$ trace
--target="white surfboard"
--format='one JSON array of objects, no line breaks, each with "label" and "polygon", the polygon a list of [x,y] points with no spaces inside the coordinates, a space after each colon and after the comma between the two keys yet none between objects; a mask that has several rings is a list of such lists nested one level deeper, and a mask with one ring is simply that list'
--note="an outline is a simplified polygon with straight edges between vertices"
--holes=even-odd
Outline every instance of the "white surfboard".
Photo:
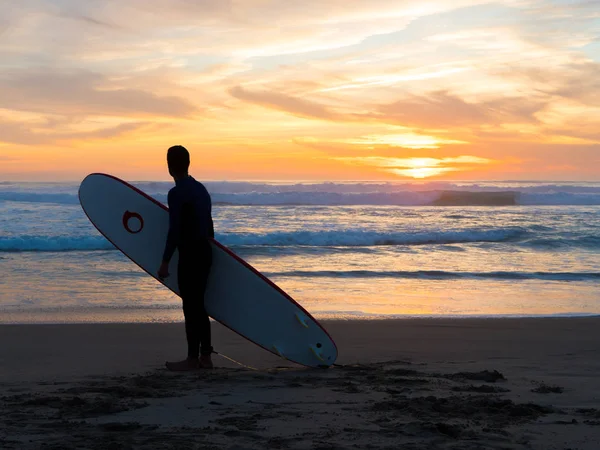
[{"label": "white surfboard", "polygon": [[[310,367],[327,367],[333,364],[337,357],[337,348],[329,334],[307,311],[276,285],[216,240],[212,240],[213,260],[205,297],[205,307],[209,316],[263,348],[288,360]],[[118,178],[104,174],[91,174],[84,179],[79,190],[79,197],[82,208],[92,223],[110,242],[149,274],[179,295],[176,275],[177,271],[178,253],[174,254],[169,267],[171,276],[163,281],[157,279],[157,271],[160,265],[169,225],[168,208],[143,192]]]}]

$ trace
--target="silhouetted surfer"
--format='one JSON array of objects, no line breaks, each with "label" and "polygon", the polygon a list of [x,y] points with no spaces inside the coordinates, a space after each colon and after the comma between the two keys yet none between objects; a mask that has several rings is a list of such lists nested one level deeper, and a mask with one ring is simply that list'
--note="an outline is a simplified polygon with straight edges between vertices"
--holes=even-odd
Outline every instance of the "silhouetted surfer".
[{"label": "silhouetted surfer", "polygon": [[189,152],[182,146],[174,146],[168,149],[167,158],[169,172],[177,185],[169,191],[168,198],[170,225],[162,263],[157,275],[162,279],[169,276],[168,264],[174,253],[175,249],[179,249],[178,283],[182,300],[188,349],[188,357],[182,361],[165,363],[169,370],[181,371],[212,367],[211,355],[212,351],[210,322],[204,306],[204,294],[212,262],[212,254],[209,238],[214,238],[214,231],[211,213],[211,198],[205,187],[188,174],[190,162]]}]

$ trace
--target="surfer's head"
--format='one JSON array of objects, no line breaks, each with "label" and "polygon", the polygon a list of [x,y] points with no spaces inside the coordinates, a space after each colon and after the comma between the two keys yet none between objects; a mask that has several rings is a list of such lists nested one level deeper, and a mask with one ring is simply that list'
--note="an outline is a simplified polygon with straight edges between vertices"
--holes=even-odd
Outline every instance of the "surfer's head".
[{"label": "surfer's head", "polygon": [[167,161],[170,175],[176,178],[176,177],[187,176],[189,168],[190,162],[190,156],[188,150],[184,147],[180,145],[176,145],[169,148],[167,154]]}]

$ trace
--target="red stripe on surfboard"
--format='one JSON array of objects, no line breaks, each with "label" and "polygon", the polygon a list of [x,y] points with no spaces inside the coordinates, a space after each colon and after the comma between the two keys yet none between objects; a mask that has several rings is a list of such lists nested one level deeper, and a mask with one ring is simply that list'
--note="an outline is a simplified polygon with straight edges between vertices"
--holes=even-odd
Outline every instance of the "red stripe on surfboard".
[{"label": "red stripe on surfboard", "polygon": [[[252,266],[228,248],[215,239],[211,239],[214,244],[227,253],[259,277],[301,310],[326,334],[333,344],[336,350],[336,355],[340,356],[336,343],[328,332],[309,312],[278,286]],[[136,187],[112,175],[101,173],[92,173],[85,177],[81,184],[88,178],[92,176],[103,176],[112,179],[121,183],[128,187],[168,212],[170,210],[165,205],[142,191]],[[81,206],[88,219],[100,233],[134,263],[148,274],[160,282],[174,293],[179,296],[175,291],[165,284],[154,274],[145,269],[134,260],[99,229],[91,219],[82,204],[79,190],[78,195]],[[217,321],[254,344],[259,346],[277,356],[281,356],[278,353],[254,341],[243,334],[227,325],[225,322],[215,319]],[[309,367],[313,367],[288,358],[284,358],[296,363]]]}]

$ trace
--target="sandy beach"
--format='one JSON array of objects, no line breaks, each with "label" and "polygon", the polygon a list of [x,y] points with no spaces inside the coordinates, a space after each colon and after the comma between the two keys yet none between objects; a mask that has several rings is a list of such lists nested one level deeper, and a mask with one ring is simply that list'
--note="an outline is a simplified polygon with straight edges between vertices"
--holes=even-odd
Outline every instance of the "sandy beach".
[{"label": "sandy beach", "polygon": [[216,323],[213,328],[215,349],[258,370],[241,367],[215,354],[216,370],[173,374],[163,369],[164,360],[181,357],[185,347],[182,324],[0,325],[0,449],[61,448],[111,449],[144,448],[155,449],[204,448],[247,449],[279,448],[308,449],[388,448],[419,449],[600,449],[600,317],[584,318],[508,319],[427,319],[368,321],[323,321],[340,348],[339,366],[324,370],[302,368],[271,355]]}]

